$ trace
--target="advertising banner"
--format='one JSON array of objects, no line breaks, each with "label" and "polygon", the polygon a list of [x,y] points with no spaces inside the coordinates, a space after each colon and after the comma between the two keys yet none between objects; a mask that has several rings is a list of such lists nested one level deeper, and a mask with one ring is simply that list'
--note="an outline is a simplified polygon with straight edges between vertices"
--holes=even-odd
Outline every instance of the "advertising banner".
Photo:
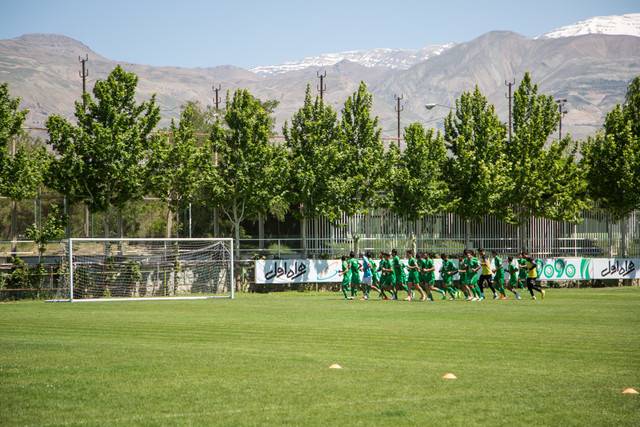
[{"label": "advertising banner", "polygon": [[538,276],[540,281],[554,281],[577,280],[588,280],[593,279],[591,269],[592,258],[577,258],[569,257],[567,258],[555,258],[537,259],[538,269]]},{"label": "advertising banner", "polygon": [[635,279],[640,278],[640,274],[637,269],[640,265],[640,259],[636,258],[592,258],[593,272],[593,279]]},{"label": "advertising banner", "polygon": [[[640,259],[636,258],[599,258],[561,257],[537,259],[538,273],[538,281],[565,281],[569,280],[578,281],[597,279],[635,279],[640,278],[638,270]],[[255,282],[260,284],[273,283],[287,284],[292,283],[341,283],[342,277],[339,273],[341,266],[341,260],[325,260],[291,259],[289,260],[257,260],[255,266]],[[436,280],[441,280],[440,270],[442,266],[442,259],[434,259]],[[508,267],[505,260],[504,269],[508,272]],[[456,275],[453,280],[458,280],[460,275]],[[406,265],[407,259],[401,262]],[[380,261],[375,259],[377,265]],[[457,265],[457,260],[453,261]]]},{"label": "advertising banner", "polygon": [[260,284],[273,283],[283,284],[296,283],[338,283],[342,281],[342,276],[338,274],[341,268],[341,264],[340,260],[289,259],[290,260],[257,260],[255,266],[255,282]]}]

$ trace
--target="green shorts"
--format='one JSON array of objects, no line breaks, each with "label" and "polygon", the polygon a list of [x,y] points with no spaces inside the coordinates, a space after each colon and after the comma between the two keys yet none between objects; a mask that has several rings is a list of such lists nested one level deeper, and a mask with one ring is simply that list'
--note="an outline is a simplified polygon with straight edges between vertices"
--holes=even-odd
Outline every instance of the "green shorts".
[{"label": "green shorts", "polygon": [[398,286],[403,285],[407,283],[407,279],[406,275],[402,274],[398,276],[397,274],[395,277],[395,285]]},{"label": "green shorts", "polygon": [[408,280],[409,283],[418,284],[420,283],[420,276],[418,272],[417,271],[413,271],[409,273]]},{"label": "green shorts", "polygon": [[351,281],[350,283],[354,285],[360,285],[361,283],[360,275],[358,274],[352,274]]}]

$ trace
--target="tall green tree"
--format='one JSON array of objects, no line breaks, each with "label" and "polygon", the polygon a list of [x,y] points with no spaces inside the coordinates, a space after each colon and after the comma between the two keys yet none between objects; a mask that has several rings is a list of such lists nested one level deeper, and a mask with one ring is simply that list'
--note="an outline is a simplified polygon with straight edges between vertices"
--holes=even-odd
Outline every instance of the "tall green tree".
[{"label": "tall green tree", "polygon": [[21,132],[21,128],[28,113],[28,109],[20,110],[20,98],[11,98],[7,83],[0,83],[0,153],[5,156],[12,138],[16,136]]},{"label": "tall green tree", "polygon": [[[147,101],[138,104],[135,99],[138,77],[117,66],[105,80],[97,81],[93,90],[93,97],[85,93],[82,102],[75,102],[76,125],[57,115],[50,116],[46,124],[50,139],[49,143],[57,155],[51,169],[49,185],[67,197],[70,202],[84,202],[92,212],[109,212],[113,207],[120,213],[128,201],[139,200],[144,195],[146,170],[143,165],[147,161],[151,148],[151,134],[160,119],[159,110],[154,97]],[[108,222],[105,220],[105,235],[109,235]]]},{"label": "tall green tree", "polygon": [[306,249],[306,220],[320,215],[335,216],[333,201],[333,184],[340,172],[340,129],[335,111],[318,97],[313,100],[311,94],[311,87],[307,85],[304,104],[293,116],[290,125],[286,121],[283,128],[285,143],[288,150],[290,171],[289,178],[289,201],[296,211],[301,223],[301,233],[304,249]]},{"label": "tall green tree", "polygon": [[632,80],[628,87],[625,101],[623,105],[618,105],[606,115],[603,130],[587,141],[583,148],[583,164],[587,169],[588,191],[592,198],[597,201],[612,214],[613,218],[617,220],[624,218],[635,209],[640,209],[640,76]]},{"label": "tall green tree", "polygon": [[577,144],[568,136],[559,141],[552,139],[559,122],[559,115],[555,101],[551,96],[538,93],[538,86],[532,83],[531,76],[527,72],[514,94],[513,121],[513,137],[507,151],[509,166],[509,186],[504,189],[505,218],[512,222],[522,223],[532,215],[540,216],[556,220],[577,221],[581,210],[587,207],[585,179],[576,161]]},{"label": "tall green tree", "polygon": [[165,236],[172,237],[173,224],[179,210],[195,200],[201,190],[204,180],[206,165],[209,161],[210,154],[207,149],[198,143],[193,126],[193,117],[199,116],[195,105],[187,103],[182,112],[178,126],[172,119],[168,134],[161,133],[154,137],[152,148],[146,168],[148,173],[146,181],[148,186],[147,193],[162,199],[167,205],[166,227]]},{"label": "tall green tree", "polygon": [[0,196],[9,198],[12,204],[11,215],[11,237],[14,242],[17,237],[17,202],[27,199],[36,197],[39,189],[43,182],[43,175],[46,170],[49,158],[43,148],[31,144],[31,140],[21,129],[29,110],[20,110],[20,98],[11,98],[7,83],[1,83],[0,88]]},{"label": "tall green tree", "polygon": [[[357,91],[346,100],[342,112],[340,124],[341,141],[339,163],[341,172],[337,179],[333,182],[331,191],[335,198],[334,206],[349,215],[366,211],[388,202],[392,196],[388,183],[389,174],[391,165],[387,164],[378,117],[372,117],[372,108],[373,98],[365,83],[361,82]],[[334,211],[333,217],[337,218],[337,211]]]},{"label": "tall green tree", "polygon": [[479,218],[486,214],[497,213],[501,208],[500,202],[502,190],[507,183],[505,154],[505,127],[496,114],[495,109],[477,87],[471,92],[463,92],[456,102],[455,112],[450,112],[445,121],[445,133],[444,137],[451,154],[445,168],[449,191],[449,202],[452,210],[467,221],[466,233],[468,242],[468,220]]},{"label": "tall green tree", "polygon": [[207,203],[219,208],[233,225],[237,250],[239,243],[241,221],[266,212],[282,218],[288,209],[287,196],[287,182],[288,176],[287,155],[282,147],[269,142],[272,134],[273,119],[259,100],[243,89],[238,89],[228,103],[221,121],[215,123],[211,136],[211,147],[214,154],[208,173],[207,187],[208,193]]},{"label": "tall green tree", "polygon": [[606,116],[603,129],[585,143],[582,150],[583,157],[582,164],[586,170],[586,179],[588,183],[588,194],[604,209],[609,212],[613,220],[621,222],[622,233],[622,253],[626,256],[627,248],[626,240],[627,230],[627,217],[634,209],[640,209],[640,75],[631,81],[628,87],[624,105],[618,105],[610,112]]},{"label": "tall green tree", "polygon": [[421,123],[413,123],[404,129],[405,150],[400,155],[395,167],[392,181],[393,197],[393,209],[400,214],[412,219],[417,219],[423,216],[441,212],[445,209],[448,190],[445,180],[444,170],[447,159],[446,147],[442,135],[432,129],[425,130]]}]

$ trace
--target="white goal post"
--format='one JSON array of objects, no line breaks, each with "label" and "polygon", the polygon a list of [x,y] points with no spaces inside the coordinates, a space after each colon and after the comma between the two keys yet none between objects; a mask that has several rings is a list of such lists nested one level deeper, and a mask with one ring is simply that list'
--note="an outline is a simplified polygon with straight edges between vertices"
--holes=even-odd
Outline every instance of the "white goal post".
[{"label": "white goal post", "polygon": [[85,302],[94,301],[125,301],[234,298],[234,266],[233,239],[227,238],[72,238],[67,241],[64,265],[65,278],[53,301]]}]

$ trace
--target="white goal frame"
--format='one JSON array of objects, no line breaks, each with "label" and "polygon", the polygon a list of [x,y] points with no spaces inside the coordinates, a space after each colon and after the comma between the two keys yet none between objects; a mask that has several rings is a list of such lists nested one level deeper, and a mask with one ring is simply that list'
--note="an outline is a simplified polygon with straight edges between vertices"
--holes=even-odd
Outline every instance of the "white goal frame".
[{"label": "white goal frame", "polygon": [[[71,238],[67,241],[69,273],[69,298],[47,300],[47,302],[97,302],[120,301],[165,301],[188,300],[223,299],[235,299],[235,286],[234,265],[235,261],[234,252],[234,240],[231,238]],[[204,242],[208,241],[213,242],[228,242],[230,261],[230,290],[229,295],[185,296],[157,297],[116,297],[94,298],[74,298],[74,242],[107,242],[116,243],[119,242],[182,242],[195,241]]]}]

